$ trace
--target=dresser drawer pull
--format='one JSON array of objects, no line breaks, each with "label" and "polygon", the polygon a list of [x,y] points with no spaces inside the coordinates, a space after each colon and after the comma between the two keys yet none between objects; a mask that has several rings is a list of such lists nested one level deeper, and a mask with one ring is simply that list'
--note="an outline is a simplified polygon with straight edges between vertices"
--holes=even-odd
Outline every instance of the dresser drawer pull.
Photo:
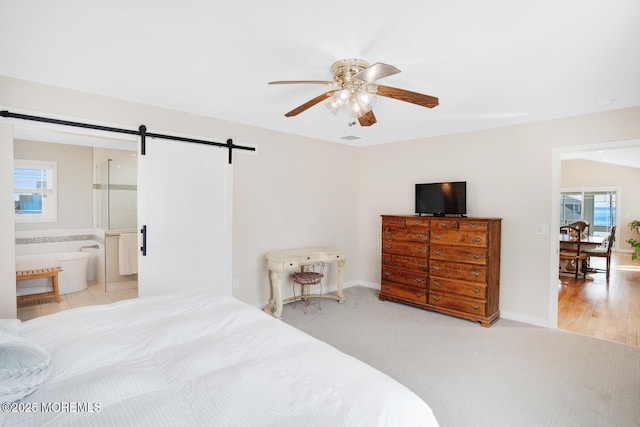
[{"label": "dresser drawer pull", "polygon": [[472,305],[472,308],[475,310],[479,310],[480,308],[480,306],[478,305]]},{"label": "dresser drawer pull", "polygon": [[470,273],[472,274],[470,275],[477,277],[478,277],[482,274],[480,272],[474,271]]},{"label": "dresser drawer pull", "polygon": [[391,224],[395,224],[396,222],[396,220],[395,219],[391,219],[390,222]]},{"label": "dresser drawer pull", "polygon": [[434,281],[433,284],[434,286],[438,287],[442,284],[438,281]]},{"label": "dresser drawer pull", "polygon": [[386,245],[385,246],[386,249],[391,249],[392,247],[393,246],[388,244]]},{"label": "dresser drawer pull", "polygon": [[447,224],[447,223],[442,222],[438,224],[440,225],[439,226],[442,228],[446,228]]},{"label": "dresser drawer pull", "polygon": [[442,268],[438,266],[437,266],[435,266],[433,267],[434,271],[438,271]]},{"label": "dresser drawer pull", "polygon": [[469,228],[477,228],[478,226],[478,225],[474,223],[470,223],[472,224],[469,224]]},{"label": "dresser drawer pull", "polygon": [[416,293],[416,297],[420,298],[421,297],[424,295],[420,293]]},{"label": "dresser drawer pull", "polygon": [[480,260],[482,258],[481,255],[473,255],[473,259],[478,260]]},{"label": "dresser drawer pull", "polygon": [[384,263],[387,264],[388,264],[392,262],[391,259],[384,259]]},{"label": "dresser drawer pull", "polygon": [[414,279],[417,281],[415,282],[422,283],[423,283],[423,280],[419,278]]},{"label": "dresser drawer pull", "polygon": [[424,234],[417,234],[417,237],[420,238],[424,238]]},{"label": "dresser drawer pull", "polygon": [[385,290],[389,291],[391,289],[390,286],[385,286]]},{"label": "dresser drawer pull", "polygon": [[391,230],[386,230],[385,233],[387,235],[392,235],[393,233],[392,234]]},{"label": "dresser drawer pull", "polygon": [[423,253],[423,249],[421,248],[419,248],[415,251],[419,253]]},{"label": "dresser drawer pull", "polygon": [[390,277],[391,275],[392,274],[388,272],[384,272],[384,276],[386,277]]},{"label": "dresser drawer pull", "polygon": [[433,296],[433,300],[436,301],[440,301],[440,297],[436,296]]},{"label": "dresser drawer pull", "polygon": [[441,236],[439,235],[435,235],[434,238],[436,240],[440,240],[441,238]]},{"label": "dresser drawer pull", "polygon": [[473,240],[473,242],[479,243],[482,242],[482,238],[476,237]]},{"label": "dresser drawer pull", "polygon": [[436,250],[432,253],[435,253],[433,254],[437,256],[441,255],[441,251],[437,250]]},{"label": "dresser drawer pull", "polygon": [[417,266],[415,267],[420,268],[424,268],[424,265],[419,263],[415,265]]},{"label": "dresser drawer pull", "polygon": [[480,289],[478,288],[473,288],[473,292],[477,294],[481,293],[480,292]]},{"label": "dresser drawer pull", "polygon": [[420,225],[420,222],[419,221],[415,221],[414,220],[413,225],[416,226]]}]

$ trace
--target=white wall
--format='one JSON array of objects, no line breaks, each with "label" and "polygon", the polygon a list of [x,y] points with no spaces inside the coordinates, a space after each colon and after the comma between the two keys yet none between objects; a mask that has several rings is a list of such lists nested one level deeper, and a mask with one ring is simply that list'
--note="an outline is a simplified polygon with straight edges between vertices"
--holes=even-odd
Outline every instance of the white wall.
[{"label": "white wall", "polygon": [[380,284],[380,214],[413,213],[413,184],[418,181],[467,180],[469,187],[469,216],[503,217],[502,237],[501,308],[503,315],[538,324],[548,324],[552,299],[552,250],[557,243],[554,234],[536,235],[536,224],[557,224],[557,213],[551,208],[559,190],[559,157],[554,160],[554,147],[591,144],[640,138],[640,107],[536,123],[364,148],[357,148],[288,135],[193,115],[0,77],[0,92],[6,107],[30,110],[43,114],[137,128],[142,123],[152,131],[192,135],[222,141],[232,137],[237,144],[258,146],[257,154],[238,152],[234,154],[233,274],[241,286],[233,294],[253,305],[266,304],[269,292],[264,257],[267,251],[303,246],[328,245],[344,248],[347,253],[345,279],[346,283]]},{"label": "white wall", "polygon": [[0,318],[15,318],[17,313],[15,294],[16,283],[15,278],[15,234],[13,217],[14,213],[13,176],[13,136],[12,127],[0,123]]},{"label": "white wall", "polygon": [[[281,134],[262,131],[256,135],[258,154],[238,156],[234,166],[233,240],[234,252],[233,270],[235,278],[239,279],[240,288],[233,291],[234,295],[254,305],[264,304],[268,300],[270,291],[264,255],[273,250],[315,246],[339,247],[346,251],[345,283],[350,283],[357,279],[356,273],[358,185],[357,148]],[[333,264],[328,271],[326,284],[333,286],[337,283],[336,268]],[[286,297],[292,293],[289,285],[283,289]]]},{"label": "white wall", "polygon": [[[379,282],[380,261],[380,214],[413,214],[413,187],[416,182],[439,182],[449,180],[466,180],[468,184],[468,215],[473,216],[502,218],[502,241],[500,308],[503,316],[546,326],[553,315],[550,303],[555,297],[550,279],[553,275],[550,254],[556,246],[557,202],[553,211],[553,200],[558,197],[559,181],[554,183],[553,174],[561,165],[554,163],[553,147],[592,144],[638,138],[640,134],[640,107],[623,110],[542,122],[378,146],[362,149],[360,153],[360,171],[359,244],[357,277],[368,282]],[[537,224],[548,224],[552,232],[548,235],[537,235]]]}]

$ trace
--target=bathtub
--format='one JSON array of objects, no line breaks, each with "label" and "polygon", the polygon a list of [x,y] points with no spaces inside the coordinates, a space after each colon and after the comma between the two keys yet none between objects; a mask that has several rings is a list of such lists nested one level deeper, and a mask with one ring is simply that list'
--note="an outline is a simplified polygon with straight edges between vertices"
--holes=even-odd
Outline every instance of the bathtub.
[{"label": "bathtub", "polygon": [[[27,255],[16,255],[16,270],[25,270],[61,266],[63,270],[59,273],[58,278],[59,294],[61,295],[80,291],[88,287],[87,280],[87,272],[89,261],[93,255],[87,252],[62,252],[58,253]],[[45,278],[43,279],[36,279],[26,280],[18,282],[17,294],[21,295],[35,293],[51,288],[51,279]]]}]

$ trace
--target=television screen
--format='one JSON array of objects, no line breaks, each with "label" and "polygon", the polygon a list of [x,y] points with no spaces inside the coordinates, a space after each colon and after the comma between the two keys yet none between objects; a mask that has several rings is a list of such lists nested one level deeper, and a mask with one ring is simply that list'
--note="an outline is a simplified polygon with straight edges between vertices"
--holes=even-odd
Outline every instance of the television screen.
[{"label": "television screen", "polygon": [[452,215],[464,216],[466,213],[466,182],[449,182],[445,183],[427,183],[415,185],[415,214],[429,214],[437,216]]}]

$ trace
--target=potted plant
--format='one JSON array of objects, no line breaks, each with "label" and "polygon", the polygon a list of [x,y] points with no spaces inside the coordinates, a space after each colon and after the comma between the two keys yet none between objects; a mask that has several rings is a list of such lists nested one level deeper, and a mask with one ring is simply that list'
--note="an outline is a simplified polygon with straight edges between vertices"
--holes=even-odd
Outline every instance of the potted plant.
[{"label": "potted plant", "polygon": [[[632,254],[632,260],[636,260],[640,254],[640,241],[639,241],[635,239],[628,239],[626,242],[631,245],[634,251]],[[628,225],[632,230],[635,229],[639,234],[640,232],[640,220],[632,220]]]}]

